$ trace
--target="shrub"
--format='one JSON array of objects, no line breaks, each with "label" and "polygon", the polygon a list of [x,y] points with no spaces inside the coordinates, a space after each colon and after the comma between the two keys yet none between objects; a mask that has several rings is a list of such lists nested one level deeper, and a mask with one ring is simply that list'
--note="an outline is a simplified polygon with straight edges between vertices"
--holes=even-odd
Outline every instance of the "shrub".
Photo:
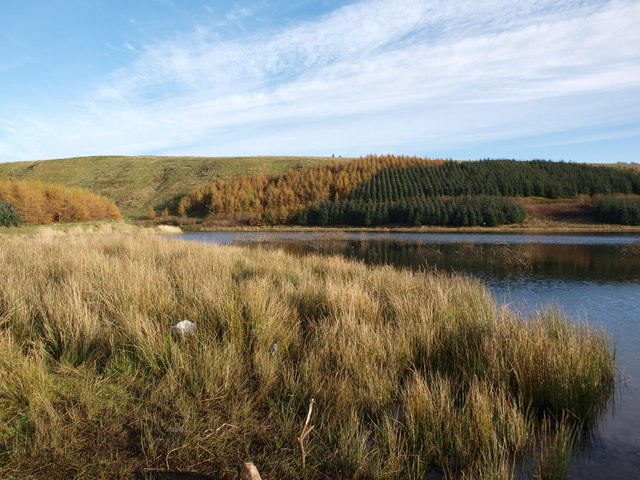
[{"label": "shrub", "polygon": [[615,224],[632,225],[640,225],[640,197],[612,197],[605,197],[598,205],[596,214],[599,221]]},{"label": "shrub", "polygon": [[94,220],[121,220],[121,215],[116,205],[111,201],[105,198],[94,194],[84,189],[67,187],[40,182],[28,181],[0,180],[0,201],[10,202],[19,213],[21,219],[25,224],[34,225],[55,223],[80,222]]},{"label": "shrub", "polygon": [[20,214],[12,203],[7,201],[0,201],[0,226],[6,227],[10,227],[19,226],[22,222]]}]

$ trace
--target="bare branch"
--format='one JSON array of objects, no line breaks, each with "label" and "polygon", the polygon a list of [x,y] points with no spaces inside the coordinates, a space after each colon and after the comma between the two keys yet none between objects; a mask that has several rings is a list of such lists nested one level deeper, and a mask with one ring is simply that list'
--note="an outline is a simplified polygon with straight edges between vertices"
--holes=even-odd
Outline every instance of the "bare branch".
[{"label": "bare branch", "polygon": [[309,425],[311,418],[315,401],[312,397],[309,406],[307,417],[300,434],[297,438],[297,441],[299,445],[301,454],[301,461],[302,469],[306,468],[306,453],[304,445],[304,441],[314,428],[314,425]]}]

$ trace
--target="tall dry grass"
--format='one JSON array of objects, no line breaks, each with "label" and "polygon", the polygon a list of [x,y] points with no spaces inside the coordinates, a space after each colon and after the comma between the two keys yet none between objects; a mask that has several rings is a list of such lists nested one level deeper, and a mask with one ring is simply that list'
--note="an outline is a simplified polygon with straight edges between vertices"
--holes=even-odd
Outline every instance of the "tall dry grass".
[{"label": "tall dry grass", "polygon": [[[421,479],[434,468],[451,478],[510,478],[519,460],[546,445],[556,449],[541,458],[540,472],[565,471],[552,465],[560,443],[544,439],[549,417],[559,419],[552,432],[594,424],[613,390],[615,362],[605,334],[548,312],[528,320],[498,310],[484,286],[467,278],[405,271],[316,256],[298,258],[279,252],[194,244],[141,235],[76,236],[4,239],[0,257],[0,478],[128,478],[133,470],[149,468],[200,471],[234,479],[237,462],[251,459],[266,478],[326,478]],[[307,441],[307,471],[301,472],[296,442],[311,398],[315,398],[314,429]],[[173,338],[170,327],[183,318],[196,322],[197,334],[191,339]]]}]

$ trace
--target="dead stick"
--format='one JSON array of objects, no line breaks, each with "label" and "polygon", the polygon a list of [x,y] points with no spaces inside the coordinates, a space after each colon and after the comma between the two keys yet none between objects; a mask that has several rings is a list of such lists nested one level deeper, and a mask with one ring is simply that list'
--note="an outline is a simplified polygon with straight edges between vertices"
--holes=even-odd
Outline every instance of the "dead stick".
[{"label": "dead stick", "polygon": [[312,398],[309,405],[308,413],[306,419],[299,437],[297,437],[297,441],[299,445],[301,454],[301,461],[302,469],[305,469],[306,465],[306,454],[304,446],[304,442],[307,436],[310,434],[314,427],[313,425],[309,425],[313,411],[314,399]]}]

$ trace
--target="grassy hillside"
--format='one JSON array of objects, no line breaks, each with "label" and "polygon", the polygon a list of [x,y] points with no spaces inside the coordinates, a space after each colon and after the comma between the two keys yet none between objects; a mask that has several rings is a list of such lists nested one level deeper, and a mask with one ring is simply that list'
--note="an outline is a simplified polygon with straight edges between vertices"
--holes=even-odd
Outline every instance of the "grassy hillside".
[{"label": "grassy hillside", "polygon": [[35,180],[61,184],[67,186],[86,188],[115,201],[124,215],[132,217],[145,215],[149,208],[161,209],[189,191],[215,180],[233,178],[239,175],[282,173],[292,168],[303,168],[320,163],[330,161],[327,157],[194,157],[120,156],[94,156],[52,160],[9,163],[0,163],[0,179],[8,178],[23,180]]}]

